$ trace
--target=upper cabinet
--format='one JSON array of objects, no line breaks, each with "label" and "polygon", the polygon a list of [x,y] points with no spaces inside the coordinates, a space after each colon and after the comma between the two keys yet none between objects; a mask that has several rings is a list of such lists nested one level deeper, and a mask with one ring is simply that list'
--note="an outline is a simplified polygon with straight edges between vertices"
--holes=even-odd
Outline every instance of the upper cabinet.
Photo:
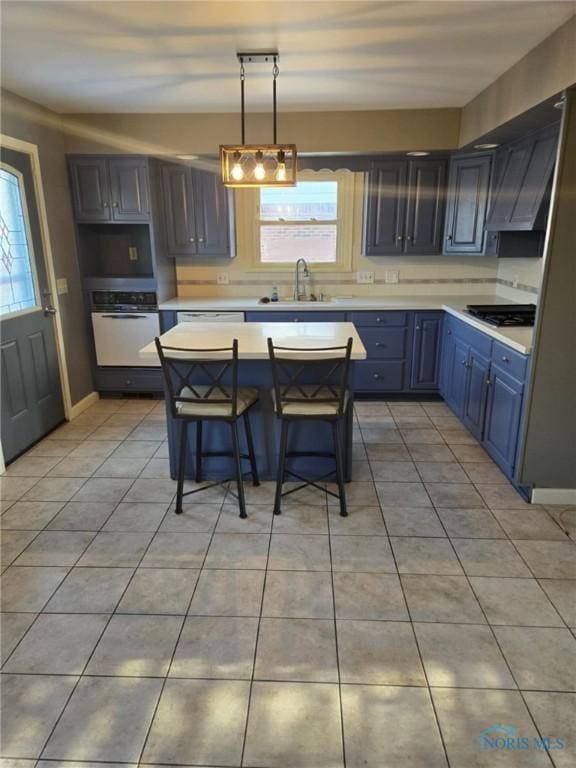
[{"label": "upper cabinet", "polygon": [[558,139],[558,124],[553,124],[507,146],[500,150],[498,159],[501,166],[485,228],[491,231],[527,231],[545,228],[552,177]]},{"label": "upper cabinet", "polygon": [[150,213],[147,158],[138,156],[73,156],[69,158],[70,174],[75,217],[78,222],[121,222],[125,223],[146,222],[150,220]]},{"label": "upper cabinet", "polygon": [[217,174],[173,163],[162,164],[161,172],[162,194],[164,202],[164,212],[167,251],[170,256],[221,256],[228,257],[232,256],[231,213],[228,193]]},{"label": "upper cabinet", "polygon": [[368,175],[365,200],[364,251],[365,255],[391,255],[409,253],[421,255],[441,253],[447,163],[445,159],[429,158],[414,160],[393,158],[374,162]]},{"label": "upper cabinet", "polygon": [[448,186],[444,241],[444,254],[484,254],[486,247],[486,234],[484,228],[489,197],[493,157],[490,153],[455,156],[451,158]]}]

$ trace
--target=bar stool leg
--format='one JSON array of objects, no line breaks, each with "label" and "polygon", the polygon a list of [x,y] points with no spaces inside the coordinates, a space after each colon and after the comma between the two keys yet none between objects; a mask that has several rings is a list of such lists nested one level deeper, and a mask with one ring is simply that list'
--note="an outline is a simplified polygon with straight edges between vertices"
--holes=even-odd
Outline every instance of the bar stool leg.
[{"label": "bar stool leg", "polygon": [[180,423],[180,434],[179,457],[177,489],[175,513],[181,515],[183,511],[182,504],[186,457],[187,437],[187,432],[188,422],[183,419]]},{"label": "bar stool leg", "polygon": [[196,421],[196,460],[195,479],[196,483],[200,483],[202,479],[202,436],[203,426],[202,421]]},{"label": "bar stool leg", "polygon": [[259,486],[260,484],[257,468],[254,449],[253,439],[248,411],[245,411],[243,415],[249,458],[251,468],[252,480],[254,486]]},{"label": "bar stool leg", "polygon": [[339,421],[334,421],[332,427],[333,425],[334,450],[335,454],[337,483],[339,492],[340,510],[340,516],[347,516],[346,499],[345,492],[343,463],[342,456],[340,435],[341,433]]},{"label": "bar stool leg", "polygon": [[281,424],[280,451],[279,454],[276,486],[274,506],[274,514],[277,515],[281,514],[281,504],[282,486],[284,481],[286,454],[287,450],[288,430],[288,422],[282,419]]},{"label": "bar stool leg", "polygon": [[237,488],[238,494],[240,513],[240,518],[245,518],[247,517],[245,500],[240,451],[237,427],[237,422],[235,421],[230,424],[231,428],[234,460],[235,464]]}]

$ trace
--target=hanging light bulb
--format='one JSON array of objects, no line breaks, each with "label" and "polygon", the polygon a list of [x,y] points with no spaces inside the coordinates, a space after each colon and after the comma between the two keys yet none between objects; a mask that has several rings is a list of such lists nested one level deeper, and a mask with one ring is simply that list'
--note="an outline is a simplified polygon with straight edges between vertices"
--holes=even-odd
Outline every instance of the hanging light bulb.
[{"label": "hanging light bulb", "polygon": [[285,153],[283,150],[279,150],[277,157],[277,168],[275,176],[276,180],[280,182],[285,182],[287,177],[286,172],[286,164]]},{"label": "hanging light bulb", "polygon": [[234,163],[231,170],[231,174],[232,178],[236,181],[241,181],[244,176],[244,171],[240,162],[241,158],[240,152],[236,151],[234,155]]},{"label": "hanging light bulb", "polygon": [[254,169],[254,176],[258,181],[262,181],[266,177],[266,172],[263,163],[263,153],[260,151],[256,153],[256,165]]}]

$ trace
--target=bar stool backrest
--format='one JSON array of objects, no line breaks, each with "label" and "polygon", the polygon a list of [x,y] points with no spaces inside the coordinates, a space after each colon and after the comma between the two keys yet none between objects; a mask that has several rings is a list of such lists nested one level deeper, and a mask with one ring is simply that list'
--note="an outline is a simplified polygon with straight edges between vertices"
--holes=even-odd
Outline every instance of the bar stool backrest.
[{"label": "bar stool backrest", "polygon": [[230,418],[236,418],[238,399],[238,340],[234,338],[232,347],[207,349],[183,348],[162,345],[157,336],[155,342],[162,369],[173,418],[185,418],[185,413],[180,412],[178,406],[187,403],[192,403],[196,406],[205,406],[209,407],[219,404],[226,404],[231,407]]},{"label": "bar stool backrest", "polygon": [[274,345],[272,339],[268,338],[268,348],[272,371],[273,385],[278,415],[283,415],[283,408],[290,404],[324,404],[334,406],[336,415],[342,416],[346,406],[350,361],[353,339],[349,337],[346,346],[309,348],[304,349]]}]

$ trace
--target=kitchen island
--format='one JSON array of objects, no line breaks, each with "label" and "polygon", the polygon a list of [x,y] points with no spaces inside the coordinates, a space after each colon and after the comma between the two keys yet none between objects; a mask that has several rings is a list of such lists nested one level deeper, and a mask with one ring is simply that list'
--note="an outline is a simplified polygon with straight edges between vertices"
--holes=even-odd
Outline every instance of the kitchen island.
[{"label": "kitchen island", "polygon": [[[271,395],[272,381],[266,340],[271,337],[275,345],[294,347],[302,351],[302,356],[314,356],[312,349],[320,347],[345,346],[349,338],[353,339],[350,373],[352,382],[354,361],[366,359],[366,350],[352,322],[324,323],[185,323],[175,326],[159,337],[162,345],[185,349],[230,348],[234,339],[238,339],[238,354],[239,360],[238,383],[240,387],[253,387],[259,390],[259,401],[250,411],[258,468],[261,479],[273,480],[276,476],[279,428],[274,412]],[[320,421],[295,424],[291,436],[289,450],[332,451],[332,440],[330,426]],[[225,451],[230,449],[230,434],[226,424],[207,422],[204,429],[203,446],[205,451]],[[345,419],[343,447],[346,479],[351,480],[353,413],[351,396]],[[179,429],[178,421],[172,418],[167,401],[167,421],[171,477],[176,478]],[[209,458],[204,461],[206,476],[216,478],[233,477],[232,460],[227,458]],[[310,477],[321,477],[333,469],[333,461],[323,458],[308,458],[299,460],[301,470]],[[194,478],[195,446],[194,430],[190,430],[185,477]],[[155,344],[151,343],[140,350],[139,357],[150,365],[159,364]]]}]

